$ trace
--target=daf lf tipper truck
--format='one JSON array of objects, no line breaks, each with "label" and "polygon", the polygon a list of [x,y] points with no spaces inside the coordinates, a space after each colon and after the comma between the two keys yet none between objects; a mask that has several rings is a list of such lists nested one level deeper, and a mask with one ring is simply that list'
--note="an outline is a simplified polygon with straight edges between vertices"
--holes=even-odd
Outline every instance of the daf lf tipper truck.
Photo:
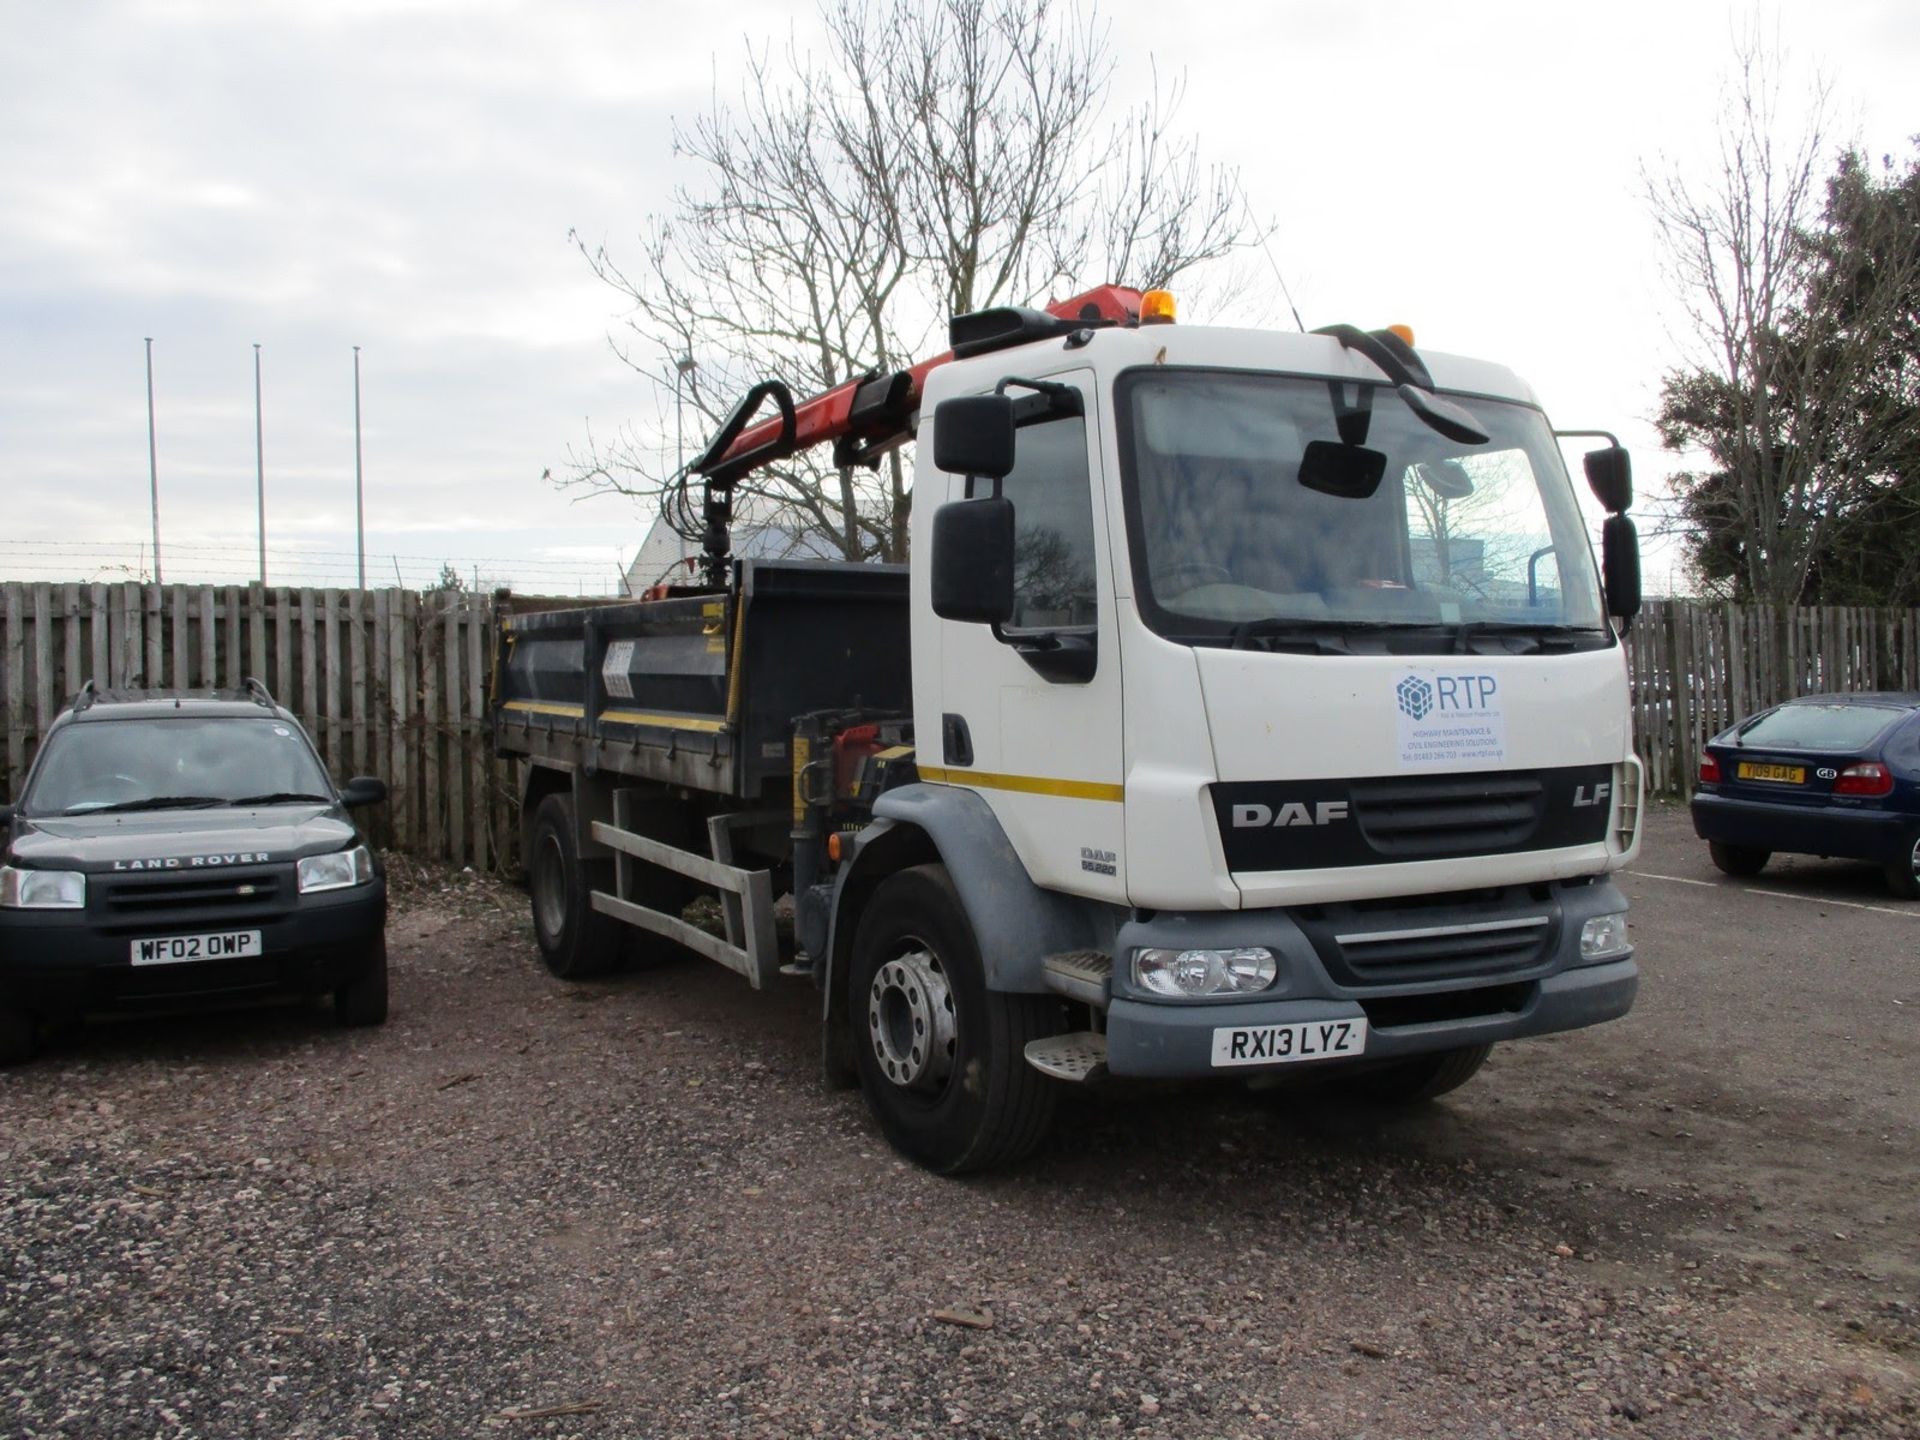
[{"label": "daf lf tipper truck", "polygon": [[[1405,331],[1280,333],[1174,324],[1170,296],[1109,286],[1052,306],[956,317],[950,354],[797,404],[777,381],[755,386],[699,459],[704,575],[646,601],[507,619],[496,658],[493,718],[498,751],[521,761],[523,835],[539,949],[556,975],[587,976],[628,950],[695,949],[760,985],[794,974],[819,986],[827,1076],[857,1081],[891,1143],[940,1173],[1005,1165],[1040,1141],[1062,1086],[1114,1077],[1318,1077],[1384,1101],[1422,1099],[1463,1084],[1497,1043],[1624,1015],[1638,983],[1623,896],[1608,877],[1635,855],[1642,796],[1620,631],[1640,602],[1627,454],[1612,442],[1585,454],[1586,477],[1607,514],[1599,567],[1562,456],[1558,438],[1527,385],[1501,365],[1417,351]],[[729,555],[733,487],[743,475],[816,442],[855,465],[914,437],[910,566],[738,560]],[[721,924],[686,918],[699,895],[718,898]],[[780,896],[792,895],[792,941],[775,924]]]}]

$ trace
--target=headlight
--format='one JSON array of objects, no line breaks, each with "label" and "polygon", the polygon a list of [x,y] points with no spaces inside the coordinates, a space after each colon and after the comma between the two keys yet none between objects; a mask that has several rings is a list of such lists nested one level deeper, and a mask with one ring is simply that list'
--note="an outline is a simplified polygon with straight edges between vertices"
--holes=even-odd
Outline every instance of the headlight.
[{"label": "headlight", "polygon": [[1583,962],[1610,958],[1627,953],[1631,948],[1628,936],[1627,917],[1625,911],[1590,917],[1583,925],[1580,938],[1581,958]]},{"label": "headlight", "polygon": [[1196,998],[1225,994],[1258,992],[1271,986],[1278,972],[1274,954],[1263,946],[1215,950],[1180,950],[1144,947],[1133,952],[1132,969],[1134,983],[1150,992],[1171,997]]},{"label": "headlight", "polygon": [[28,869],[0,866],[0,908],[21,909],[83,909],[85,905],[85,876],[81,872]]},{"label": "headlight", "polygon": [[373,867],[370,852],[364,844],[349,850],[307,857],[299,860],[297,867],[298,889],[302,894],[346,888],[369,882],[373,877]]}]

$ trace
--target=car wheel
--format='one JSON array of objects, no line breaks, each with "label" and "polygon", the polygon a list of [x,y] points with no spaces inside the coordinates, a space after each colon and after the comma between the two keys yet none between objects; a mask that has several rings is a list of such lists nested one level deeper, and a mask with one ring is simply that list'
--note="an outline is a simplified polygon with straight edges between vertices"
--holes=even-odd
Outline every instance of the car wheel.
[{"label": "car wheel", "polygon": [[590,896],[593,889],[613,889],[612,861],[581,862],[577,851],[575,813],[571,796],[553,793],[542,800],[536,810],[528,859],[532,913],[538,947],[549,972],[562,979],[580,979],[602,974],[612,967],[618,956],[621,936],[619,922],[592,909]]},{"label": "car wheel", "polygon": [[1715,841],[1709,843],[1710,856],[1715,867],[1728,876],[1743,877],[1757,874],[1768,862],[1771,852],[1767,850],[1731,845]]},{"label": "car wheel", "polygon": [[19,1064],[31,1058],[35,1050],[35,1032],[32,1018],[26,1011],[9,1004],[0,1004],[0,1066]]},{"label": "car wheel", "polygon": [[384,933],[372,946],[370,963],[361,975],[337,988],[334,993],[334,1010],[337,1023],[345,1027],[362,1027],[382,1024],[387,1020],[389,1011],[388,965]]},{"label": "car wheel", "polygon": [[1479,1071],[1493,1050],[1491,1043],[1442,1051],[1366,1070],[1338,1082],[1338,1087],[1352,1097],[1375,1105],[1410,1105],[1432,1100],[1461,1087]]},{"label": "car wheel", "polygon": [[1047,1134],[1057,1099],[1057,1084],[1025,1063],[1026,1043],[1059,1030],[1062,1007],[1050,997],[989,992],[976,939],[945,866],[927,865],[901,871],[882,882],[858,924],[849,974],[849,1007],[861,1087],[881,1128],[895,1147],[936,1173],[955,1174],[1009,1165],[1029,1153]]},{"label": "car wheel", "polygon": [[1920,836],[1915,836],[1912,841],[1905,858],[1891,861],[1886,867],[1886,877],[1889,888],[1896,897],[1907,899],[1920,899]]}]

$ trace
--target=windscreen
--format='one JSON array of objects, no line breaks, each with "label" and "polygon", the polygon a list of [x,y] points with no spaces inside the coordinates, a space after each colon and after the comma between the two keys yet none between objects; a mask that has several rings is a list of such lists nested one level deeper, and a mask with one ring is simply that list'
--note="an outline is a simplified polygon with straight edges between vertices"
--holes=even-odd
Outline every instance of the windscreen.
[{"label": "windscreen", "polygon": [[1447,648],[1447,627],[1579,633],[1589,643],[1610,643],[1591,552],[1555,441],[1540,412],[1517,404],[1453,395],[1491,437],[1478,446],[1450,440],[1422,423],[1392,387],[1281,375],[1158,369],[1124,375],[1117,388],[1137,602],[1151,627],[1191,643],[1245,633],[1282,634],[1288,624],[1429,629],[1436,648]]},{"label": "windscreen", "polygon": [[257,797],[307,795],[331,800],[332,788],[310,746],[294,726],[274,718],[182,717],[73,723],[53,732],[22,806],[29,815],[45,817],[122,809],[164,808],[167,803],[219,804]]},{"label": "windscreen", "polygon": [[1737,729],[1737,740],[1744,746],[1831,751],[1852,751],[1864,748],[1904,712],[1884,705],[1795,703],[1782,706]]}]

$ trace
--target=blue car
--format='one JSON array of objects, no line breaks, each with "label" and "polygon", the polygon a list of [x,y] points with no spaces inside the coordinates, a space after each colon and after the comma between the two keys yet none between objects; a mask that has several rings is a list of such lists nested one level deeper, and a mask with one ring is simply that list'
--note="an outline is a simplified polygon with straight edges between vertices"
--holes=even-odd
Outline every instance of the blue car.
[{"label": "blue car", "polygon": [[1775,851],[1864,860],[1883,865],[1890,889],[1901,898],[1920,899],[1920,692],[1868,693],[1804,696],[1751,716],[1708,742],[1700,764],[1699,787],[1690,805],[1695,832],[1708,842],[1714,864],[1727,875],[1757,874]]}]

